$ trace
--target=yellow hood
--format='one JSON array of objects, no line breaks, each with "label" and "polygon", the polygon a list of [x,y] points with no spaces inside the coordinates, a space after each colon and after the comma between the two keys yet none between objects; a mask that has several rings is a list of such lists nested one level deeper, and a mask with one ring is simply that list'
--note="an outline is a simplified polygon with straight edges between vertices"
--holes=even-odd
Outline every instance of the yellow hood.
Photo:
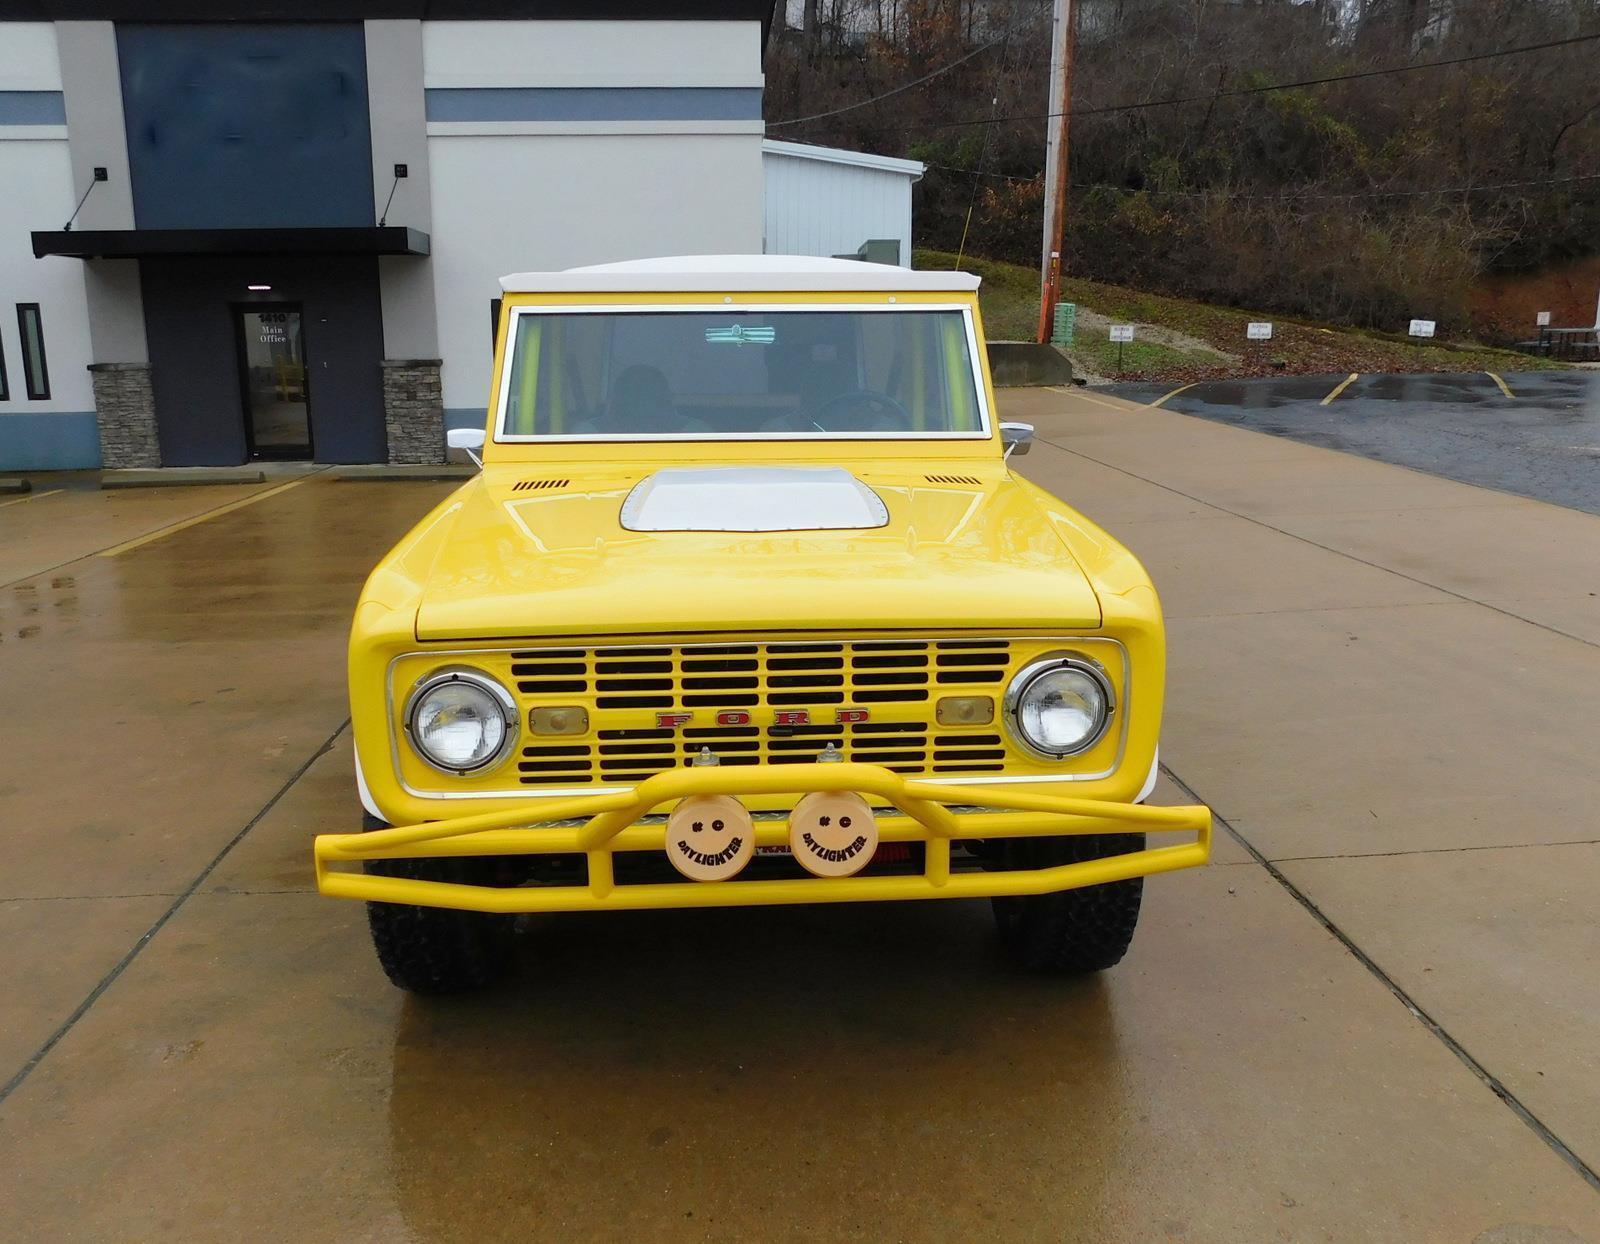
[{"label": "yellow hood", "polygon": [[428,575],[416,623],[418,640],[442,640],[746,631],[948,629],[1093,629],[1101,623],[1100,604],[1086,576],[1026,489],[990,462],[970,474],[914,474],[900,466],[854,472],[887,509],[887,522],[872,527],[792,531],[638,531],[623,526],[622,503],[653,468],[614,466],[564,482],[557,471],[492,471],[458,493],[452,529]]}]

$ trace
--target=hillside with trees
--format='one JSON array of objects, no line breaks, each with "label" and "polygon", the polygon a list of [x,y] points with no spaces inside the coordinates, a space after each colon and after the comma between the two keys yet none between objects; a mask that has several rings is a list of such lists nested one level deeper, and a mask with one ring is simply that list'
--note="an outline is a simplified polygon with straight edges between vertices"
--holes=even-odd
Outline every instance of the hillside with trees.
[{"label": "hillside with trees", "polygon": [[[1579,264],[1600,253],[1600,0],[1076,0],[1067,263],[1072,276],[1328,321],[1391,329],[1415,314],[1435,318],[1442,332],[1467,330],[1482,286]],[[915,202],[918,245],[1037,265],[1042,223],[1051,5],[1043,0],[795,0],[768,53],[767,118],[771,136],[913,157],[930,165]],[[1557,314],[1593,315],[1593,301]]]}]

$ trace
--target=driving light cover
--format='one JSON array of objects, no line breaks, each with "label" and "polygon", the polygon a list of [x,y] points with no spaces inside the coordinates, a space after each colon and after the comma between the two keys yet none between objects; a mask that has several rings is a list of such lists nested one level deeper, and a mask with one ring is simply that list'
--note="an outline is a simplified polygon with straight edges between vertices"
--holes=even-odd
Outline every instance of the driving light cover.
[{"label": "driving light cover", "polygon": [[1115,695],[1108,678],[1095,662],[1070,654],[1055,654],[1029,664],[1018,673],[1007,689],[1004,706],[1007,723],[1018,741],[1029,751],[1044,758],[1061,759],[1087,751],[1104,735],[1115,709]]},{"label": "driving light cover", "polygon": [[515,742],[520,718],[512,694],[488,675],[468,668],[438,670],[417,684],[407,702],[404,719],[406,733],[413,749],[426,762],[437,769],[458,775],[484,769],[501,759]]}]

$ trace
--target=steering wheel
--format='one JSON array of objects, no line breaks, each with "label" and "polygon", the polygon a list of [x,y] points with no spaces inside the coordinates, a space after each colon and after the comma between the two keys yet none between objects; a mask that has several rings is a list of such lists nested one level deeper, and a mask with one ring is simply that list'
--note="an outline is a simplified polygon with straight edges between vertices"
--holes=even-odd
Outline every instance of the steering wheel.
[{"label": "steering wheel", "polygon": [[[849,393],[843,393],[828,400],[818,410],[815,417],[817,425],[826,431],[908,431],[912,425],[911,415],[903,404],[884,392],[864,389]],[[830,416],[846,411],[858,410],[862,413],[857,421],[840,420],[848,425],[835,428]]]}]

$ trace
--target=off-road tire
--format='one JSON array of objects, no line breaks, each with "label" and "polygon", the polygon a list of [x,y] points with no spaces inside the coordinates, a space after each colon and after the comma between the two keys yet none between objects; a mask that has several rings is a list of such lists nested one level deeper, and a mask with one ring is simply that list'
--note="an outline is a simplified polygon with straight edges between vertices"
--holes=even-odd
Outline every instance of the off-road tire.
[{"label": "off-road tire", "polygon": [[[514,926],[513,916],[369,901],[367,911],[372,940],[380,964],[391,983],[412,993],[430,995],[456,993],[482,988],[501,978],[509,966]],[[494,860],[462,859],[409,859],[365,861],[365,872],[384,876],[468,884],[493,884]],[[365,819],[368,830],[387,827],[369,815]]]},{"label": "off-road tire", "polygon": [[[1138,921],[1142,897],[1143,877],[1037,896],[994,898],[993,907],[1002,947],[1013,962],[1029,971],[1058,975],[1079,975],[1105,970],[1117,964],[1128,950]],[[1038,869],[1139,851],[1144,845],[1143,834],[1069,836],[1006,840],[1000,856],[1005,869]]]}]

